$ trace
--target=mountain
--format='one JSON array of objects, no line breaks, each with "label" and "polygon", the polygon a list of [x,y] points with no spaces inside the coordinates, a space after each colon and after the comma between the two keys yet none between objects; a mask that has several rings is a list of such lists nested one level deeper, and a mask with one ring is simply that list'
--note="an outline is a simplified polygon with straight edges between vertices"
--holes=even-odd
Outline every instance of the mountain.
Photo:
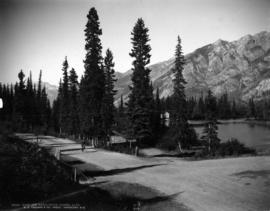
[{"label": "mountain", "polygon": [[[48,98],[50,100],[51,106],[53,102],[57,97],[58,91],[58,86],[50,84],[51,83],[46,82],[42,82],[42,87],[45,87],[46,89],[47,94]],[[38,86],[38,82],[33,83],[37,86],[36,87]]]},{"label": "mountain", "polygon": [[47,82],[43,82],[42,85],[43,86],[47,87],[46,88],[46,89],[47,94],[49,101],[50,99],[51,105],[53,101],[57,98],[58,90],[58,86],[54,85],[51,84]]},{"label": "mountain", "polygon": [[[226,91],[231,98],[241,101],[246,101],[250,98],[261,99],[266,96],[270,96],[270,32],[264,31],[254,35],[247,35],[235,41],[231,42],[220,40],[202,47],[189,54],[185,55],[186,63],[183,74],[187,82],[186,87],[186,92],[187,96],[197,96],[209,89],[211,89],[217,97]],[[151,70],[150,76],[155,90],[159,86],[161,98],[171,95],[173,90],[173,82],[172,84],[173,75],[171,69],[173,66],[174,57],[168,60],[148,66]],[[127,72],[123,73],[116,72],[117,81],[114,88],[118,91],[116,97],[116,104],[119,103],[121,95],[127,100],[129,91],[129,85],[131,85],[131,78],[132,70],[128,70]],[[44,84],[47,90],[48,96],[51,102],[56,98],[58,87],[45,82]]]},{"label": "mountain", "polygon": [[[252,97],[256,99],[260,99],[270,93],[270,32],[264,31],[254,35],[247,35],[235,41],[231,42],[220,40],[202,47],[189,54],[185,55],[186,63],[184,69],[183,74],[187,82],[186,89],[187,96],[197,96],[211,88],[216,97],[227,91],[230,97],[238,100],[245,101]],[[173,82],[172,84],[173,75],[171,70],[174,59],[172,58],[169,60],[148,66],[151,70],[150,76],[153,83],[154,88],[159,87],[161,97],[165,97],[171,95],[173,90]],[[129,88],[132,71],[130,70],[126,72],[118,75],[118,80],[116,83],[116,88],[118,92],[116,96],[116,103],[118,103],[121,95],[126,99],[128,98]]]}]

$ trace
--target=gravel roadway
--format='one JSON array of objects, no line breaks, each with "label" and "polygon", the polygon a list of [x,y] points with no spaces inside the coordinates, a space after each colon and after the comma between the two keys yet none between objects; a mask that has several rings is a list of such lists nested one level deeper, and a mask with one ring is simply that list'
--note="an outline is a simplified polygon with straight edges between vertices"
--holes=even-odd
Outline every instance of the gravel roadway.
[{"label": "gravel roadway", "polygon": [[[265,211],[270,210],[270,156],[263,156],[231,158],[197,161],[189,161],[178,158],[168,157],[136,157],[129,155],[88,147],[83,153],[80,149],[80,145],[70,140],[57,138],[50,136],[39,136],[39,140],[38,144],[42,147],[48,147],[52,153],[62,150],[67,150],[62,153],[61,159],[68,158],[69,160],[82,161],[75,166],[80,170],[89,171],[94,167],[99,170],[102,170],[109,173],[97,176],[95,182],[109,181],[110,182],[120,182],[135,183],[152,188],[166,195],[177,195],[174,199],[177,202],[183,204],[190,209],[196,211],[207,211],[211,210],[224,211]],[[15,134],[27,142],[36,142],[36,136],[31,134]],[[101,186],[106,189],[106,183]]]}]

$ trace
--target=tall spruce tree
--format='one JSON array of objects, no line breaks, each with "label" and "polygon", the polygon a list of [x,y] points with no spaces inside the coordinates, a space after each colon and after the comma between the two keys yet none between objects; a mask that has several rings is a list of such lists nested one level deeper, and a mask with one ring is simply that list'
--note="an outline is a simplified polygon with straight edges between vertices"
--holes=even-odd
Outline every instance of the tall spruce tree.
[{"label": "tall spruce tree", "polygon": [[174,72],[174,77],[173,81],[174,87],[172,98],[172,110],[170,114],[171,125],[170,125],[173,131],[175,141],[176,141],[181,152],[183,147],[184,148],[189,147],[190,143],[190,127],[187,120],[187,105],[185,93],[185,86],[186,82],[183,76],[183,72],[185,61],[184,56],[182,51],[181,40],[179,36],[178,35],[177,42],[175,53],[175,57],[174,66],[172,70],[173,74]]},{"label": "tall spruce tree", "polygon": [[220,141],[220,140],[218,137],[218,133],[217,131],[218,129],[216,117],[217,109],[217,104],[215,96],[214,97],[212,93],[210,89],[208,92],[208,94],[205,100],[206,112],[206,118],[208,122],[206,123],[204,128],[203,133],[202,139],[207,143],[208,151],[210,154],[215,155],[216,151],[218,148]]},{"label": "tall spruce tree", "polygon": [[27,120],[28,126],[27,125],[31,132],[33,128],[35,121],[34,123],[35,117],[35,109],[36,111],[35,102],[35,95],[33,87],[32,77],[32,73],[30,71],[30,74],[27,80],[26,91],[26,100],[25,105],[26,103]]},{"label": "tall spruce tree", "polygon": [[137,139],[138,144],[148,144],[152,136],[151,116],[152,112],[153,95],[152,90],[150,83],[150,69],[146,68],[146,65],[149,64],[151,55],[150,54],[151,48],[148,42],[149,42],[148,28],[145,25],[143,19],[139,18],[136,23],[131,34],[132,45],[133,45],[130,55],[134,59],[132,63],[133,65],[133,73],[131,77],[132,82],[132,86],[130,86],[130,92],[128,104],[128,111],[129,119],[131,123],[130,135]]},{"label": "tall spruce tree", "polygon": [[26,91],[25,79],[25,75],[23,71],[21,70],[18,75],[19,81],[19,83],[16,83],[15,94],[15,122],[18,127],[19,130],[25,130],[25,128],[23,128],[26,120],[25,99]]},{"label": "tall spruce tree", "polygon": [[70,103],[69,102],[69,82],[68,69],[69,65],[68,64],[67,57],[65,57],[65,61],[64,59],[62,70],[63,74],[63,78],[61,90],[62,91],[61,96],[60,107],[61,117],[60,122],[61,132],[65,134],[69,134],[70,131],[69,130],[70,118],[69,113],[70,115],[69,107]]},{"label": "tall spruce tree", "polygon": [[114,104],[114,95],[116,94],[116,90],[114,90],[114,82],[116,81],[114,67],[113,56],[112,52],[108,49],[107,49],[105,58],[104,59],[104,64],[105,84],[105,91],[103,99],[102,110],[102,115],[103,129],[106,137],[110,136],[112,131],[112,126],[114,122],[114,113],[115,109]]},{"label": "tall spruce tree", "polygon": [[79,133],[79,104],[78,102],[79,98],[79,94],[78,85],[79,87],[78,81],[78,77],[73,67],[70,71],[69,75],[70,87],[70,93],[69,97],[70,105],[70,111],[69,109],[70,114],[69,117],[70,115],[69,123],[70,121],[69,127],[69,131],[71,135],[78,135]]},{"label": "tall spruce tree", "polygon": [[40,70],[38,82],[37,89],[35,92],[36,92],[35,103],[36,108],[35,111],[36,112],[35,115],[35,124],[36,126],[40,126],[42,124],[41,119],[41,103],[42,87],[42,70]]},{"label": "tall spruce tree", "polygon": [[102,122],[101,113],[102,101],[104,93],[105,79],[104,73],[102,67],[102,48],[101,41],[99,37],[102,35],[102,31],[100,28],[99,18],[97,12],[95,8],[91,8],[87,16],[88,20],[86,26],[85,32],[86,40],[85,48],[86,52],[86,57],[84,61],[85,72],[81,80],[80,87],[80,119],[81,131],[85,137],[89,138],[91,137],[98,138],[102,133]]}]

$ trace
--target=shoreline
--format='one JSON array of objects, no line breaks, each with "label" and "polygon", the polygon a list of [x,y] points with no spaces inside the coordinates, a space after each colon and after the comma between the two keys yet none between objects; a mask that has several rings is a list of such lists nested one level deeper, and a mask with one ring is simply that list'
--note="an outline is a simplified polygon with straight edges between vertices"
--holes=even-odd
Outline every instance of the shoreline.
[{"label": "shoreline", "polygon": [[[226,124],[243,123],[248,123],[252,124],[265,125],[270,126],[270,121],[268,120],[248,119],[250,118],[239,118],[237,119],[217,119],[217,124]],[[188,123],[193,126],[203,126],[209,121],[205,120],[188,120]]]}]

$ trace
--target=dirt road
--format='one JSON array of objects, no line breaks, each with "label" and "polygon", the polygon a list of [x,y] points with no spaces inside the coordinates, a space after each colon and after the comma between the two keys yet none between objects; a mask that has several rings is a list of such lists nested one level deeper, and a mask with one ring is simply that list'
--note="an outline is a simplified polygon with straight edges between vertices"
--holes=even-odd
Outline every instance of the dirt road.
[{"label": "dirt road", "polygon": [[[128,155],[96,149],[89,148],[83,152],[80,150],[80,145],[70,140],[51,137],[40,137],[39,145],[43,147],[49,147],[53,150],[68,149],[70,150],[63,152],[62,158],[71,161],[80,161],[73,163],[77,168],[84,171],[86,174],[94,170],[100,173],[96,175],[96,182],[108,181],[111,182],[118,182],[137,183],[144,186],[150,187],[167,195],[175,195],[174,200],[186,206],[192,210],[205,211],[213,210],[224,211],[239,211],[270,210],[270,156],[231,158],[214,160],[196,161],[187,161],[177,158],[167,157],[162,157],[140,158]],[[30,134],[17,134],[22,138],[30,142],[36,141],[35,137]],[[110,187],[105,183],[100,186],[105,189]]]}]

